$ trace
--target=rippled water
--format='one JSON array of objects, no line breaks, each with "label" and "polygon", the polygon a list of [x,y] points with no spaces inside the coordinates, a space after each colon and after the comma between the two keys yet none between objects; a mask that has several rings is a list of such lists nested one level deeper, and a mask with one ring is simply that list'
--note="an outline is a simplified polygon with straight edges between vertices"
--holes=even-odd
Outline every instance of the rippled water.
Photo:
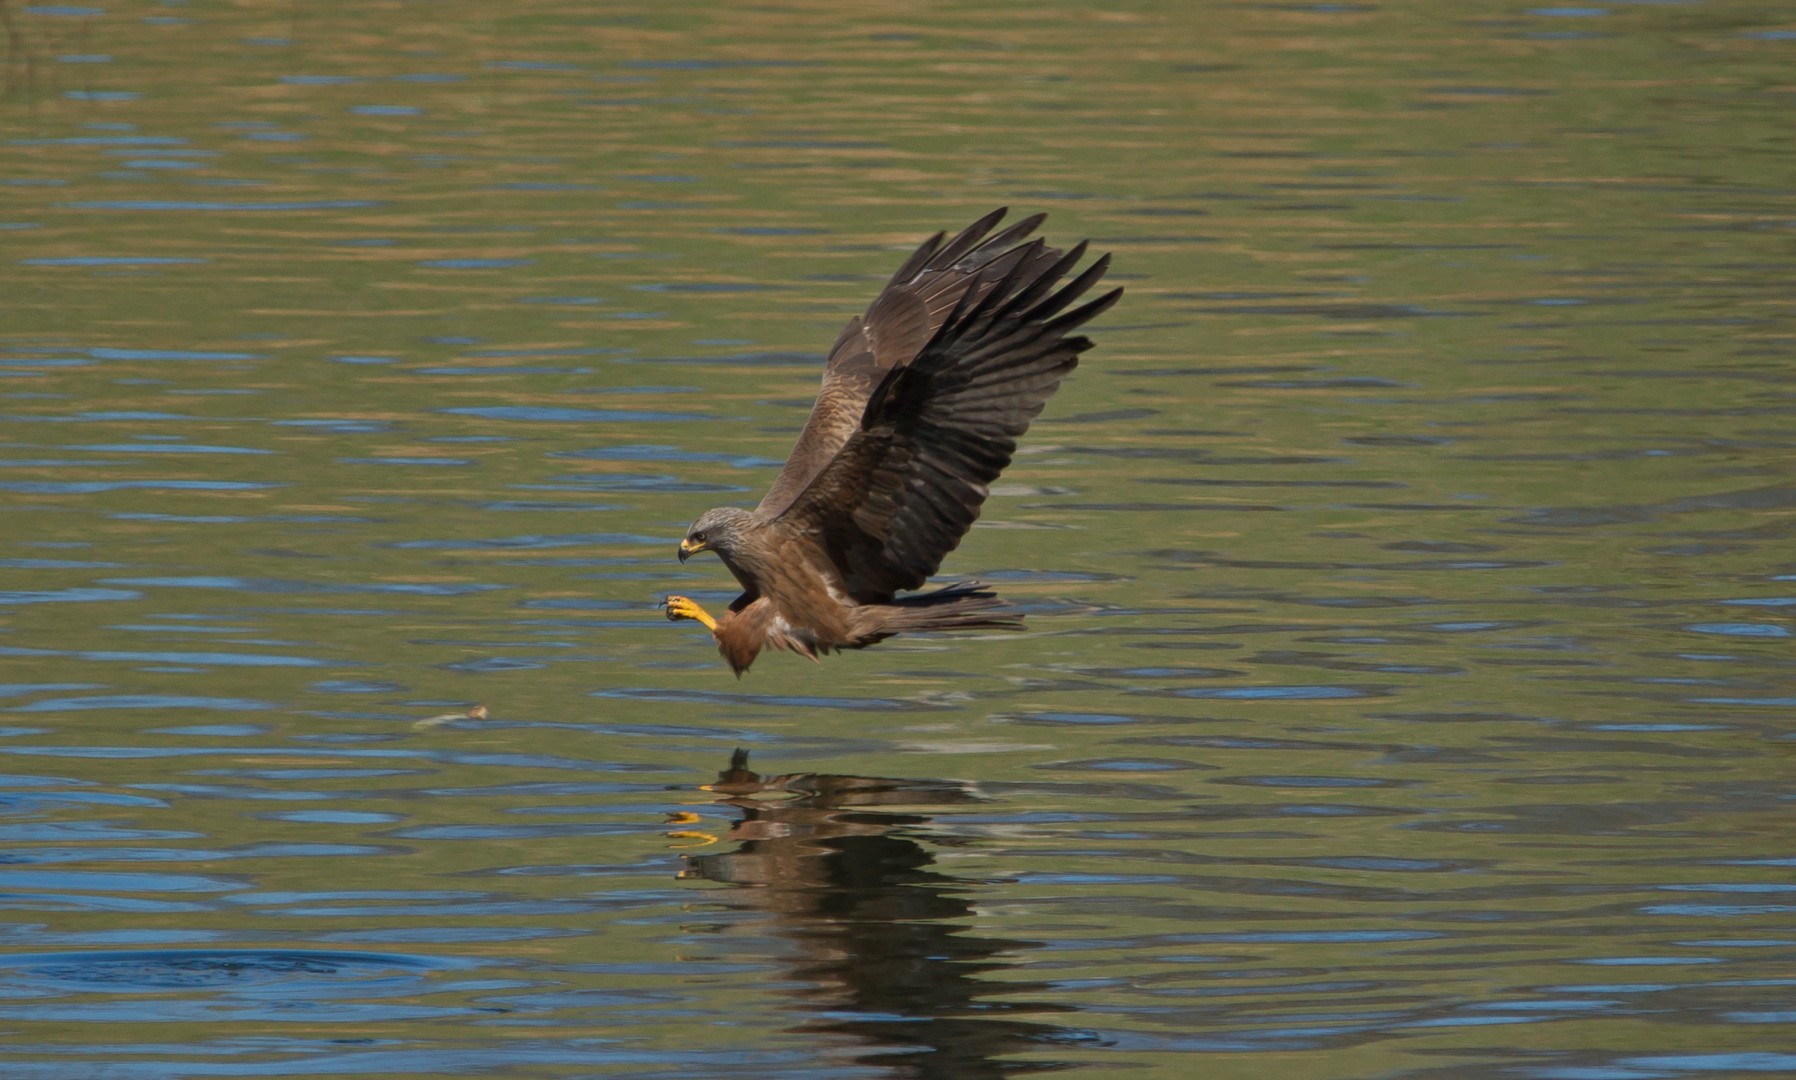
[{"label": "rippled water", "polygon": [[[0,114],[0,988],[0,1078],[399,1075],[982,1078],[1075,1066],[1094,1076],[1608,1080],[1796,1074],[1796,848],[1790,843],[1796,430],[1790,9],[1773,3],[1443,4],[630,5],[559,0],[311,5],[132,2],[0,7],[10,44]],[[715,561],[672,559],[683,525],[708,505],[758,499],[804,418],[825,346],[918,239],[1002,204],[1051,211],[1051,238],[1095,237],[1129,290],[945,571],[994,583],[1031,613],[1027,635],[901,639],[818,666],[775,654],[738,683],[692,624],[667,624],[652,605],[674,589],[714,603],[735,592]]]}]

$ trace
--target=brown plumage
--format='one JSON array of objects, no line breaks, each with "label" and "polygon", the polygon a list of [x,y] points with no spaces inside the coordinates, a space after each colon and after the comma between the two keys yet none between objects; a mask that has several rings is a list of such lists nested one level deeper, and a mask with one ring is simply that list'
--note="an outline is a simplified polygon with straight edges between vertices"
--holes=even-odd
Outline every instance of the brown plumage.
[{"label": "brown plumage", "polygon": [[681,561],[697,551],[716,551],[745,590],[717,620],[685,596],[666,599],[669,619],[697,618],[713,631],[721,653],[740,676],[764,648],[787,649],[813,658],[836,649],[861,648],[902,632],[971,629],[1021,629],[1021,620],[993,593],[971,582],[901,598],[896,592],[921,588],[976,520],[990,484],[1010,462],[1017,441],[1091,341],[1067,335],[1115,304],[1121,288],[1068,311],[1102,276],[1110,259],[1104,255],[1057,292],[1055,287],[1085,254],[1085,242],[1064,254],[1039,241],[1021,242],[1046,218],[1037,214],[986,240],[1006,211],[999,208],[944,244],[941,232],[922,245],[896,273],[863,317],[852,319],[829,352],[818,400],[783,470],[757,508],[717,507],[695,521],[680,549]]}]

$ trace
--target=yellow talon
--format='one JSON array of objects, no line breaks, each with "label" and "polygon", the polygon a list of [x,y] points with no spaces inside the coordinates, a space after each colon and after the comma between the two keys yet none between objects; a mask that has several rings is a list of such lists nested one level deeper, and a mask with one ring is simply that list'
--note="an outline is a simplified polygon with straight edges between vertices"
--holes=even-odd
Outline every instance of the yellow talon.
[{"label": "yellow talon", "polygon": [[682,596],[668,596],[664,602],[668,619],[674,621],[689,619],[699,621],[709,630],[715,632],[718,625],[717,621],[693,600]]},{"label": "yellow talon", "polygon": [[683,811],[670,813],[667,819],[668,824],[686,825],[699,823],[702,819],[700,815]]},{"label": "yellow talon", "polygon": [[679,849],[707,846],[719,842],[719,838],[712,834],[696,831],[671,831],[665,834],[670,839],[690,839],[697,840],[697,843],[684,844],[671,844],[670,848]]}]

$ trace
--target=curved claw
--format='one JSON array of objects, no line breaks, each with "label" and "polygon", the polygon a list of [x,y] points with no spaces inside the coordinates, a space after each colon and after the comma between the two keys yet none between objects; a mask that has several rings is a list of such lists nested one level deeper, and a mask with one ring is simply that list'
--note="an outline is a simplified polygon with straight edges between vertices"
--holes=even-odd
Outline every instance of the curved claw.
[{"label": "curved claw", "polygon": [[669,621],[679,621],[685,619],[698,621],[714,632],[718,625],[715,619],[693,600],[678,595],[667,597],[663,603]]}]

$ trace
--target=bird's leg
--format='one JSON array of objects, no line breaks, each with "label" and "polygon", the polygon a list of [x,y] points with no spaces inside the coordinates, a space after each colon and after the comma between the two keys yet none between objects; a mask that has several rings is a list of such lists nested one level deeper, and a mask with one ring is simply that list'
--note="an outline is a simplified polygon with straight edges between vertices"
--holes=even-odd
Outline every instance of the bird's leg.
[{"label": "bird's leg", "polygon": [[711,631],[716,632],[718,625],[717,621],[699,605],[689,598],[675,595],[667,597],[664,603],[668,620],[673,621],[688,619],[699,621]]}]

